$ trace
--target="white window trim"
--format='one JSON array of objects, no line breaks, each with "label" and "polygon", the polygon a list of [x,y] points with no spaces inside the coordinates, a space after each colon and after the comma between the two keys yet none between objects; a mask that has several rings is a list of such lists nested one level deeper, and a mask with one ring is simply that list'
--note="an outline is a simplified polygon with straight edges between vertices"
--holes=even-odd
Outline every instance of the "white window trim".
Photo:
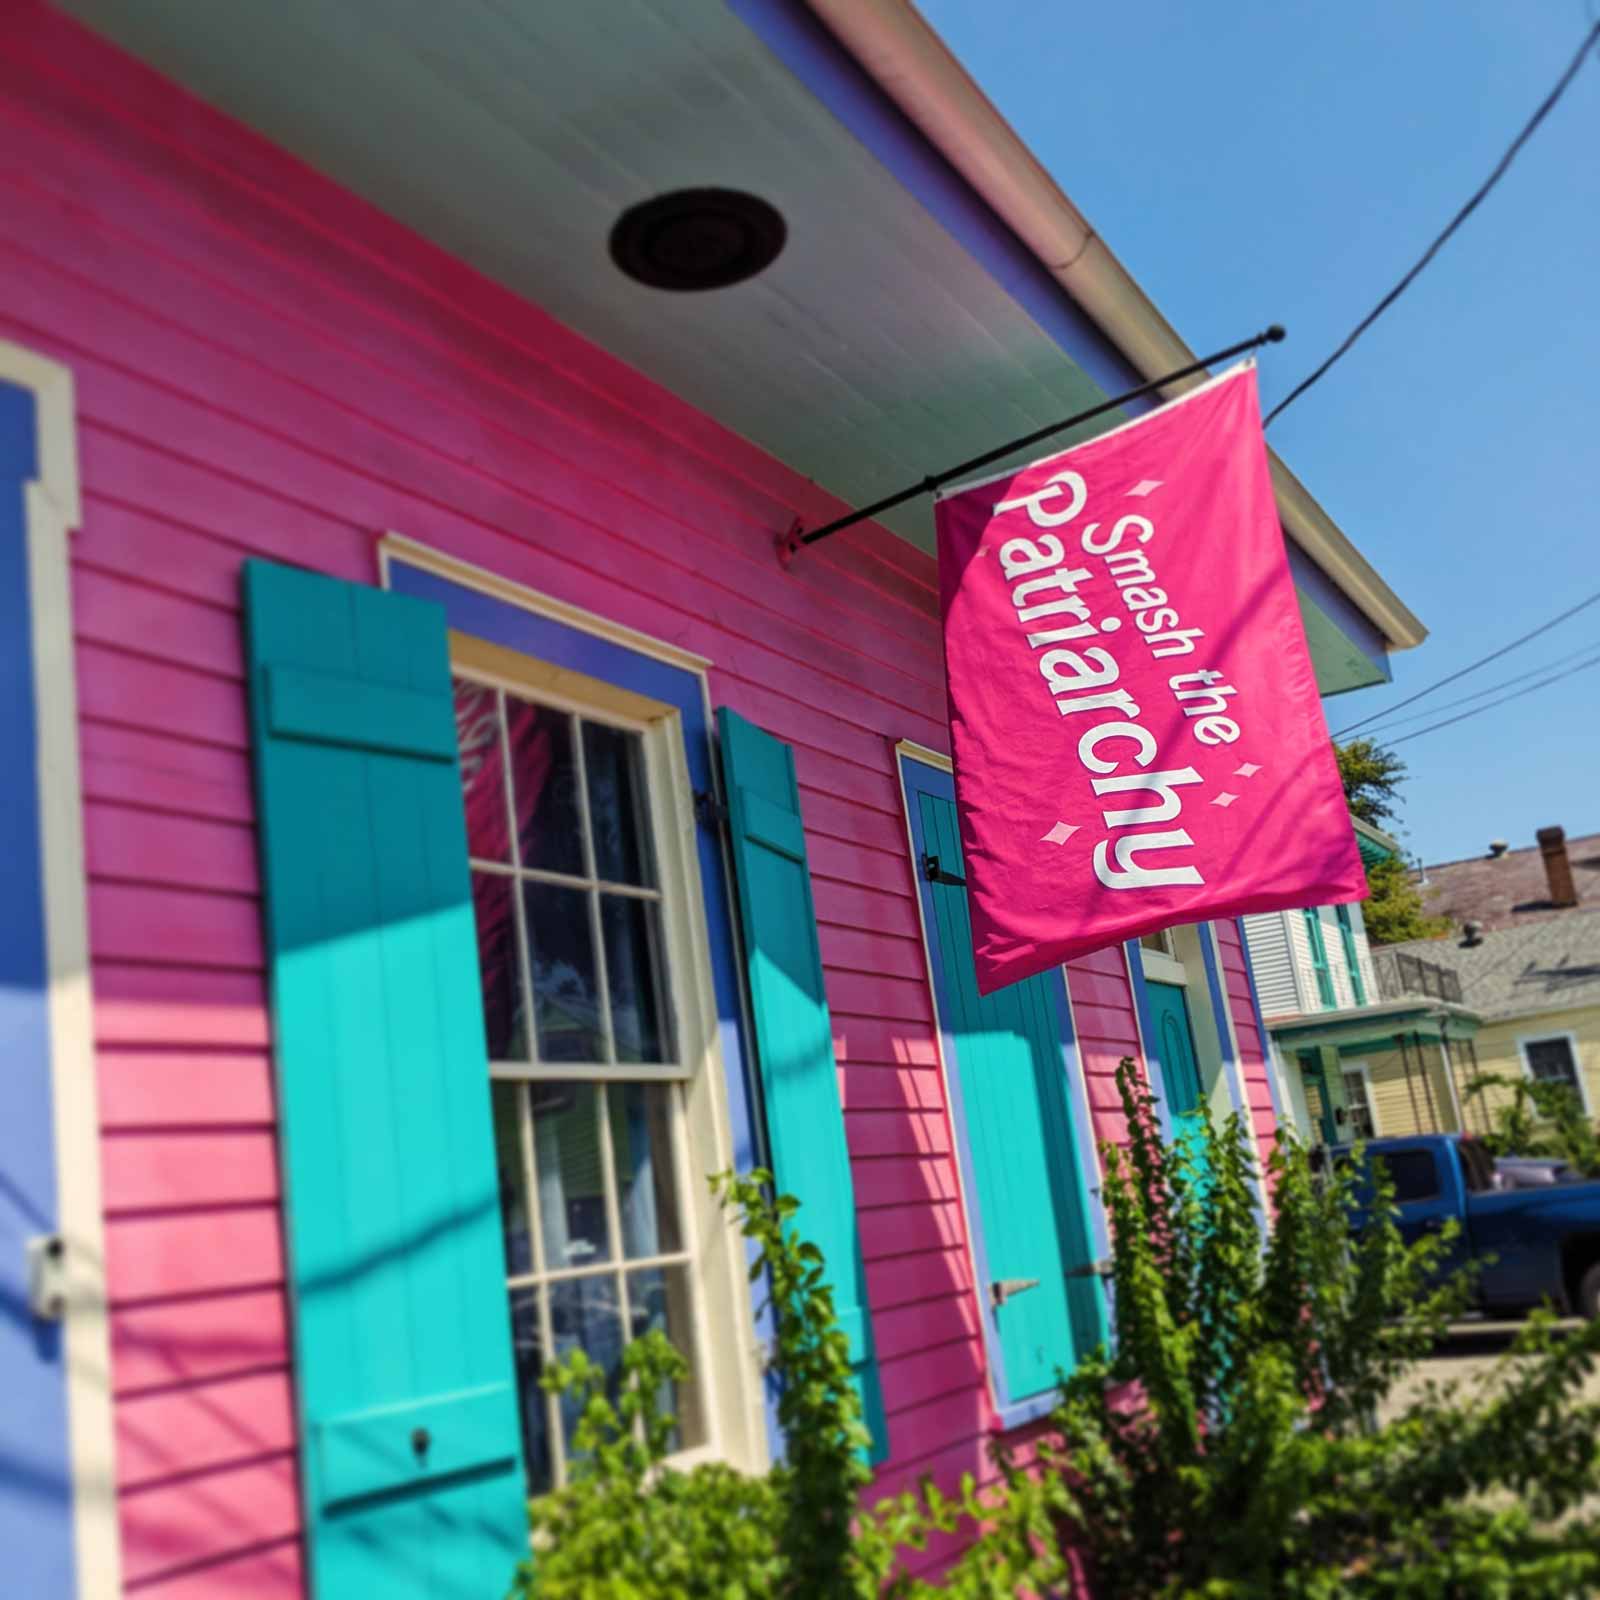
[{"label": "white window trim", "polygon": [[66,1249],[67,1307],[63,1336],[77,1592],[84,1597],[121,1594],[120,1549],[101,1166],[102,1158],[95,1061],[69,545],[82,520],[73,376],[67,367],[0,338],[0,379],[33,394],[39,475],[24,486],[24,506],[39,752],[38,775],[58,1218]]},{"label": "white window trim", "polygon": [[[1181,987],[1187,987],[1189,982],[1187,964],[1175,955],[1152,949],[1139,943],[1138,947],[1144,975],[1147,980],[1166,983]],[[1171,936],[1173,930],[1163,930]]]},{"label": "white window trim", "polygon": [[1357,1073],[1363,1081],[1366,1106],[1372,1125],[1372,1138],[1383,1137],[1377,1102],[1374,1096],[1369,1062],[1364,1059],[1342,1060],[1340,1064],[1341,1073]]},{"label": "white window trim", "polygon": [[1516,1043],[1524,1076],[1530,1082],[1535,1082],[1527,1047],[1532,1044],[1566,1040],[1574,1065],[1576,1084],[1585,1116],[1592,1117],[1591,1100],[1577,1033],[1571,1030],[1558,1029],[1541,1031],[1517,1036]]},{"label": "white window trim", "polygon": [[[528,682],[457,655],[461,646],[475,643],[452,633],[452,670],[619,725],[637,724],[644,733],[661,882],[676,884],[674,914],[664,920],[672,970],[680,1063],[686,1068],[684,1214],[689,1254],[700,1262],[696,1342],[708,1359],[696,1376],[707,1401],[707,1443],[673,1459],[676,1465],[714,1457],[756,1474],[772,1462],[763,1389],[764,1356],[758,1343],[742,1235],[708,1190],[702,1176],[733,1167],[733,1138],[699,858],[692,789],[677,708],[566,670],[554,689],[541,679],[538,658],[526,657],[532,676]],[[683,669],[697,678],[709,726],[711,719],[708,660],[392,532],[378,543],[380,585],[390,588],[392,562],[399,561]],[[630,1077],[684,1077],[681,1068],[630,1071]],[[515,662],[516,652],[492,646],[498,662]],[[733,1342],[732,1359],[725,1359],[727,1339]]]}]

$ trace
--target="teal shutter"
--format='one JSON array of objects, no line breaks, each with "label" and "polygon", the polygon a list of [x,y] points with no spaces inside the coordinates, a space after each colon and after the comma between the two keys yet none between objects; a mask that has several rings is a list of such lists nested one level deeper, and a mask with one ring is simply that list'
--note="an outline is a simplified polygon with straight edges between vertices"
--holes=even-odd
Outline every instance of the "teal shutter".
[{"label": "teal shutter", "polygon": [[246,563],[244,585],[248,667],[280,1115],[308,1552],[316,1600],[498,1600],[529,1547],[478,973],[444,619],[437,606],[261,562]]},{"label": "teal shutter", "polygon": [[947,1049],[955,1075],[953,1105],[975,1230],[982,1302],[999,1348],[1002,1406],[1014,1406],[1055,1389],[1059,1371],[1068,1372],[1106,1336],[1102,1288],[1089,1270],[1097,1255],[1088,1217],[1089,1201],[1066,1097],[1064,1039],[1067,1024],[1059,971],[1036,975],[985,996],[978,992],[956,809],[953,799],[925,790],[914,793],[919,852],[936,857],[946,881],[924,879],[922,892]]},{"label": "teal shutter", "polygon": [[798,1230],[824,1252],[840,1326],[847,1333],[876,1461],[888,1456],[887,1428],[873,1351],[870,1315],[792,749],[725,708],[717,713],[749,992],[773,1170],[778,1188],[799,1198]]},{"label": "teal shutter", "polygon": [[1336,917],[1340,930],[1347,968],[1350,975],[1355,1004],[1361,1006],[1366,1004],[1365,986],[1360,967],[1350,907],[1343,904],[1336,907]]},{"label": "teal shutter", "polygon": [[1310,949],[1311,959],[1321,1005],[1326,1010],[1335,1006],[1335,995],[1322,930],[1320,911],[1316,909],[1305,909],[1302,913]]}]

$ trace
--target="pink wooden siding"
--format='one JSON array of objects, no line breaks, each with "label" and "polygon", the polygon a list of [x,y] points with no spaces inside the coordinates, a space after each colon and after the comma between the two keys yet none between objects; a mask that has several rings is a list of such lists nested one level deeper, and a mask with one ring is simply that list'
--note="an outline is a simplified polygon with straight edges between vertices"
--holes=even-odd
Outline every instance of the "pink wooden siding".
[{"label": "pink wooden siding", "polygon": [[1259,1147],[1266,1156],[1276,1144],[1276,1127],[1265,1042],[1257,1023],[1247,956],[1237,922],[1232,919],[1215,922],[1222,974],[1239,1052],[1241,1069]]},{"label": "pink wooden siding", "polygon": [[[816,519],[836,507],[805,481],[579,338],[42,6],[9,3],[0,46],[0,334],[67,363],[77,376],[86,519],[72,549],[125,1572],[130,1592],[166,1600],[286,1600],[303,1594],[273,1108],[238,619],[239,562],[253,553],[372,583],[378,536],[392,529],[713,659],[712,695],[796,746],[894,1458],[884,1486],[977,1467],[992,1419],[892,747],[899,738],[944,745],[942,671],[932,562],[881,531],[861,528],[779,573],[771,540],[798,513]],[[1114,950],[1075,963],[1070,986],[1099,1134],[1120,1133],[1110,1073],[1138,1041],[1122,955]]]}]

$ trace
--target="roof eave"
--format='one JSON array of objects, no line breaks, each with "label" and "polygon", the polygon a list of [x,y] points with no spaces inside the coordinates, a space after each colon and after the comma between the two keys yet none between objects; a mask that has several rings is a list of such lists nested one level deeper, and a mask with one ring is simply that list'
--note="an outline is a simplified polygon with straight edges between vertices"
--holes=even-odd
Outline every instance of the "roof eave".
[{"label": "roof eave", "polygon": [[[1191,350],[909,0],[807,0],[812,10],[868,73],[1022,241],[1142,376],[1150,380],[1196,360]],[[1268,448],[1284,530],[1382,634],[1390,651],[1415,647],[1428,630],[1384,581],[1288,467]],[[1173,397],[1204,380],[1197,376],[1162,391]]]}]

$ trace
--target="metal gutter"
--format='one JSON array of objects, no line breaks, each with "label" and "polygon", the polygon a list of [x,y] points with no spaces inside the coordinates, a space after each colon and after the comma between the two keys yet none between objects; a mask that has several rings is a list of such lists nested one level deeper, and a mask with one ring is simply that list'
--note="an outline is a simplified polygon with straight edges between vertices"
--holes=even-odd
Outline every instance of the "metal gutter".
[{"label": "metal gutter", "polygon": [[[1138,372],[1149,380],[1194,362],[1194,354],[909,0],[806,0],[812,11],[895,103],[1031,251]],[[1269,447],[1271,469],[1284,531],[1382,633],[1391,651],[1413,647],[1426,638],[1427,631],[1287,466]],[[1171,398],[1206,380],[1200,375],[1162,391]]]}]

